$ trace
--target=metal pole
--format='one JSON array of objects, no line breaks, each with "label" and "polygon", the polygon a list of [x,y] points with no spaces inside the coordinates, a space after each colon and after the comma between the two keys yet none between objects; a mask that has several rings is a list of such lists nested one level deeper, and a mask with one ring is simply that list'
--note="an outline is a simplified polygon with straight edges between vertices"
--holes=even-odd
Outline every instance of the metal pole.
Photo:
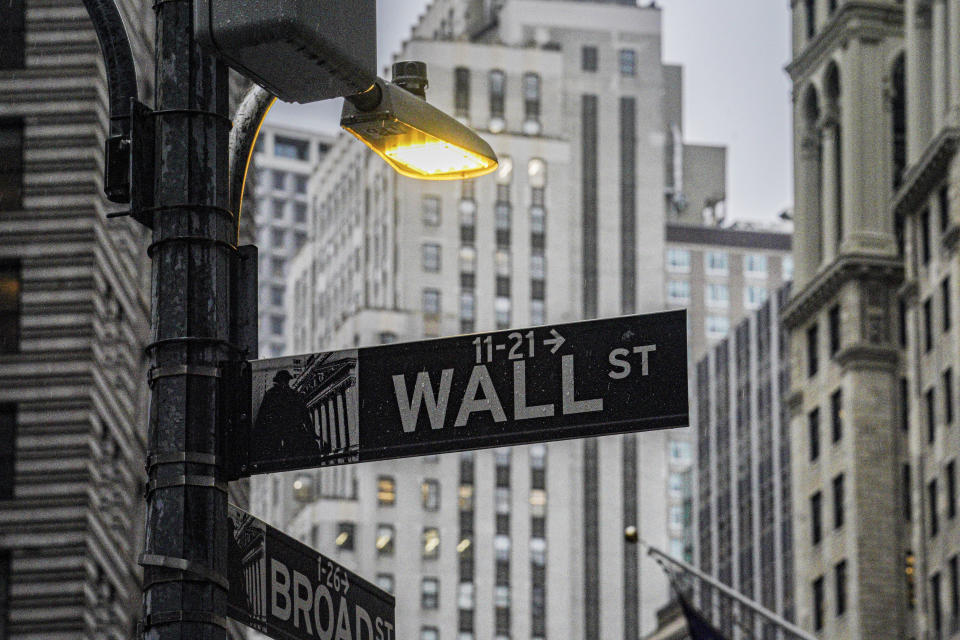
[{"label": "metal pole", "polygon": [[231,305],[229,300],[231,264],[236,258],[236,222],[228,207],[228,79],[226,67],[198,47],[192,35],[192,3],[188,0],[161,0],[156,3],[156,86],[154,119],[156,174],[153,178],[155,201],[150,209],[154,238],[148,252],[152,259],[152,290],[150,400],[145,552],[140,562],[144,567],[142,637],[152,639],[226,639],[227,563],[227,501],[220,448],[220,365],[238,355],[230,341]]},{"label": "metal pole", "polygon": [[750,609],[768,621],[802,640],[818,640],[817,638],[778,615],[726,585],[722,583],[685,562],[674,558],[641,540],[641,544],[647,548],[647,553],[656,560],[661,560],[669,563],[686,573],[715,588],[727,596],[735,600],[742,605]]}]

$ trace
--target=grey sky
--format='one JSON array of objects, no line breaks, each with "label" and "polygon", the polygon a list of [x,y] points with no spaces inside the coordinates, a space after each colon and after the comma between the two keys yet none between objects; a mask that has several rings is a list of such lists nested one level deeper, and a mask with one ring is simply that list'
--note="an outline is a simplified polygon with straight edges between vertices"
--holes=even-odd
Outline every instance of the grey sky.
[{"label": "grey sky", "polygon": [[[663,10],[663,61],[684,65],[685,138],[690,142],[725,144],[728,148],[728,211],[732,218],[772,221],[777,213],[791,204],[790,85],[783,68],[790,56],[788,3],[784,0],[658,0]],[[381,69],[388,64],[429,0],[378,0],[378,55]],[[312,105],[276,104],[267,121],[332,132],[337,130],[340,107],[339,100]]]}]

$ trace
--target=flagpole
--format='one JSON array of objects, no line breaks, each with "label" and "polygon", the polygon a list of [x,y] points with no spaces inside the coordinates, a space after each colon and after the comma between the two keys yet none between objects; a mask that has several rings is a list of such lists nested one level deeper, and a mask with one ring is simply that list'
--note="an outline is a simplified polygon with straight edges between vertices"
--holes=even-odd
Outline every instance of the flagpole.
[{"label": "flagpole", "polygon": [[[769,622],[803,640],[819,640],[816,636],[812,635],[773,612],[712,577],[702,572],[688,563],[672,557],[640,539],[636,538],[637,542],[647,550],[647,554],[660,563],[661,560],[669,563],[686,573],[711,586],[764,618]],[[628,540],[632,537],[628,531]]]}]

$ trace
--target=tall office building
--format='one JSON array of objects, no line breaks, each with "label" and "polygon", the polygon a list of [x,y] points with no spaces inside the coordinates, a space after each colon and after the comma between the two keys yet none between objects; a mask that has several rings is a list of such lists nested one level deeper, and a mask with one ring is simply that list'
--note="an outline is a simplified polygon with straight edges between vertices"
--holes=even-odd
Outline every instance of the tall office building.
[{"label": "tall office building", "polygon": [[[808,0],[793,4],[793,61],[787,66],[794,84],[795,283],[782,319],[790,335],[790,387],[788,393],[793,474],[795,598],[798,624],[827,638],[912,638],[930,613],[921,597],[926,591],[927,566],[905,567],[914,552],[911,532],[926,502],[918,487],[944,471],[933,461],[947,456],[948,431],[932,418],[930,431],[938,448],[926,448],[927,429],[921,427],[928,405],[912,401],[904,418],[902,400],[932,387],[956,352],[949,332],[935,337],[945,357],[917,378],[918,371],[903,356],[902,344],[915,345],[917,322],[902,323],[905,315],[917,316],[917,309],[898,315],[898,291],[904,274],[904,259],[897,242],[905,223],[895,204],[917,194],[918,183],[935,197],[945,173],[935,180],[928,169],[949,166],[933,140],[933,121],[943,124],[947,94],[955,105],[957,83],[952,94],[943,86],[960,63],[944,39],[957,37],[955,26],[947,29],[946,10],[956,21],[958,6],[953,0],[861,3]],[[925,301],[939,283],[925,265],[917,287]],[[946,571],[946,557],[937,556],[930,568]],[[913,201],[923,220],[927,199]],[[910,288],[899,290],[910,307]],[[935,183],[911,182],[921,174]],[[928,348],[919,350],[918,357],[926,361]],[[919,637],[936,638],[939,634],[921,633]]]},{"label": "tall office building", "polygon": [[[107,89],[97,37],[81,3],[14,0],[0,4],[0,637],[89,638],[130,638],[135,632],[139,594],[137,551],[141,544],[146,395],[144,354],[149,315],[149,262],[145,254],[148,234],[140,225],[126,218],[107,219],[106,214],[119,209],[102,195],[103,151],[108,124]],[[127,25],[144,95],[152,92],[153,13],[146,4],[117,2]]]},{"label": "tall office building", "polygon": [[[515,0],[494,4],[463,0],[432,3],[404,47],[402,58],[428,61],[429,101],[481,131],[502,159],[496,174],[463,183],[421,183],[398,177],[354,140],[344,137],[335,144],[309,186],[312,216],[309,243],[292,263],[289,314],[294,320],[291,350],[297,352],[663,309],[665,220],[685,207],[671,207],[666,181],[676,164],[667,162],[668,88],[681,74],[660,60],[660,10],[628,3]],[[643,536],[661,548],[669,547],[667,490],[672,434],[660,433],[560,443],[263,478],[253,484],[254,501],[273,520],[398,593],[398,636],[417,638],[454,638],[637,637],[655,625],[655,610],[669,599],[662,571],[622,538],[625,525],[637,523]],[[697,173],[688,173],[686,191],[722,195],[723,184],[698,186]]]},{"label": "tall office building", "polygon": [[308,214],[307,185],[311,175],[334,141],[333,136],[295,128],[266,124],[261,127],[252,161],[250,199],[254,213],[259,264],[259,356],[264,358],[280,356],[287,352],[291,324],[286,314],[287,289],[286,279],[292,259],[306,242],[308,235]]},{"label": "tall office building", "polygon": [[[757,310],[738,323],[730,335],[714,345],[696,365],[698,395],[696,409],[697,447],[696,501],[697,561],[698,568],[790,621],[794,618],[793,528],[789,418],[786,405],[779,400],[788,383],[786,336],[778,317],[790,293],[787,287],[772,292],[770,298]],[[730,638],[776,638],[774,629],[746,610],[733,611],[733,601],[708,588],[700,589],[699,607]]]}]

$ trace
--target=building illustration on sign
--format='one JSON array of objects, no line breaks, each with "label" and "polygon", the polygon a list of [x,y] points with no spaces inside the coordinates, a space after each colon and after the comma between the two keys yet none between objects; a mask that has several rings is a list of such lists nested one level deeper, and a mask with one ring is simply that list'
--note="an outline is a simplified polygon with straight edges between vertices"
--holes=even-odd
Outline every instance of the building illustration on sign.
[{"label": "building illustration on sign", "polygon": [[358,360],[356,349],[294,357],[272,359],[255,363],[252,371],[253,407],[254,426],[250,441],[256,449],[276,459],[283,459],[310,453],[321,454],[326,464],[340,464],[357,461],[359,443]]},{"label": "building illustration on sign", "polygon": [[256,630],[267,633],[267,575],[265,547],[266,543],[266,528],[263,522],[240,509],[230,507],[228,520],[229,524],[228,540],[231,572],[230,579],[230,595],[231,605],[244,612],[245,624]]}]

